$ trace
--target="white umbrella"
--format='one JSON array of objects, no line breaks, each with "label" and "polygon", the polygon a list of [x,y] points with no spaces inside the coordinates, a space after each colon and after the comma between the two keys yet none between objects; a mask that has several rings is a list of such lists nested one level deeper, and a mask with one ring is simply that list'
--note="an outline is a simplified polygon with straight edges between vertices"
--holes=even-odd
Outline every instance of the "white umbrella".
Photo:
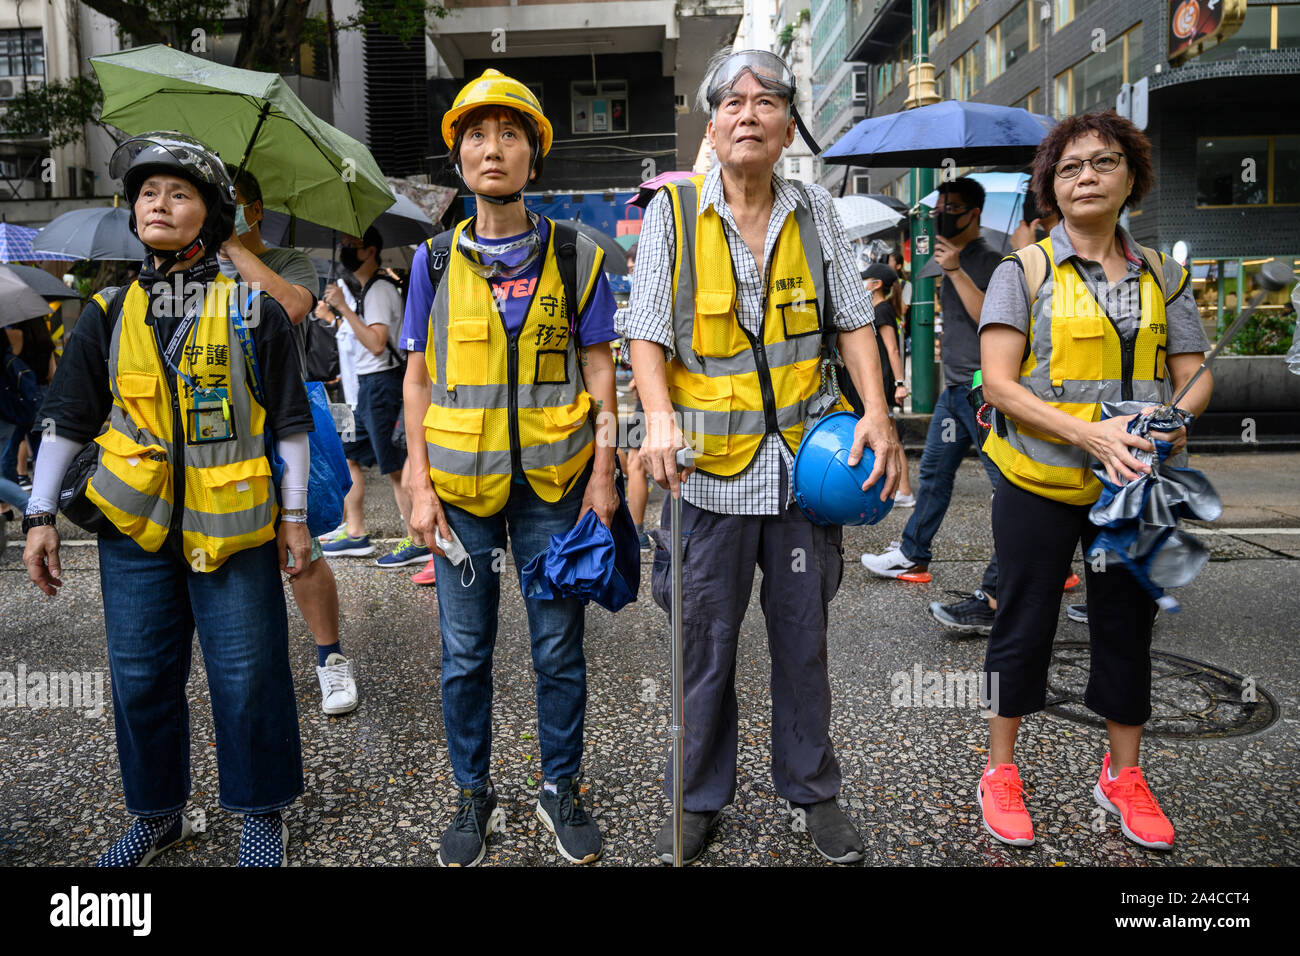
[{"label": "white umbrella", "polygon": [[17,274],[9,267],[0,266],[0,328],[13,325],[46,315],[50,310],[49,304]]},{"label": "white umbrella", "polygon": [[877,200],[861,195],[835,197],[832,201],[844,227],[847,238],[851,240],[870,236],[896,226],[904,219],[903,215]]}]

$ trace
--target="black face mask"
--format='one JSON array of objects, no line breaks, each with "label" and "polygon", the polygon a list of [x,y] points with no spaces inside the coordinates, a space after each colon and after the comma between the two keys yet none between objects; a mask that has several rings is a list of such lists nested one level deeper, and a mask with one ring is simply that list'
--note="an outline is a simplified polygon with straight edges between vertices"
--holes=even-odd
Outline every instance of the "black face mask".
[{"label": "black face mask", "polygon": [[361,262],[357,248],[352,246],[341,246],[339,258],[344,267],[353,272],[357,271],[361,266]]},{"label": "black face mask", "polygon": [[936,224],[936,232],[942,237],[948,239],[955,237],[969,224],[969,218],[964,226],[958,223],[960,219],[971,215],[971,209],[957,215],[944,212],[939,214]]}]

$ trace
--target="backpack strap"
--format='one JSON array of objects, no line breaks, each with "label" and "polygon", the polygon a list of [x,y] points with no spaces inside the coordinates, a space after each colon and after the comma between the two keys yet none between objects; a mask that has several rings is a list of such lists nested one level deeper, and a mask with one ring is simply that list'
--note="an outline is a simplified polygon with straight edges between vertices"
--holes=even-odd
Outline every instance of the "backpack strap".
[{"label": "backpack strap", "polygon": [[251,334],[244,322],[244,312],[251,311],[254,298],[258,295],[266,295],[267,293],[254,291],[250,293],[242,312],[233,296],[230,301],[232,306],[231,317],[245,360],[249,385],[257,402],[265,408],[264,395],[256,353]]},{"label": "backpack strap", "polygon": [[435,294],[448,267],[452,230],[447,230],[425,241],[426,255],[426,265],[433,295]]},{"label": "backpack strap", "polygon": [[[1002,261],[1015,261],[1019,266],[1025,279],[1029,306],[1032,307],[1051,268],[1051,263],[1046,249],[1039,243],[1033,243],[1005,257]],[[1038,254],[1031,253],[1030,249],[1038,249]]]},{"label": "backpack strap", "polygon": [[581,305],[577,293],[577,244],[582,234],[571,223],[552,221],[555,232],[554,241],[557,264],[566,298],[569,304],[569,331],[571,339],[575,339]]}]

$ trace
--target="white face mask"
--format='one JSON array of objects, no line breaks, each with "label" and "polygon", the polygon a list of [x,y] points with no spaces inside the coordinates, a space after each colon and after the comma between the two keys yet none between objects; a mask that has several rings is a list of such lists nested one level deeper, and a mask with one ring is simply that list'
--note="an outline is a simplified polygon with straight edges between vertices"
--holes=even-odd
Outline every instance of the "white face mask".
[{"label": "white face mask", "polygon": [[244,210],[247,204],[237,206],[234,226],[236,234],[241,236],[249,231],[251,227],[248,223],[244,213]]}]

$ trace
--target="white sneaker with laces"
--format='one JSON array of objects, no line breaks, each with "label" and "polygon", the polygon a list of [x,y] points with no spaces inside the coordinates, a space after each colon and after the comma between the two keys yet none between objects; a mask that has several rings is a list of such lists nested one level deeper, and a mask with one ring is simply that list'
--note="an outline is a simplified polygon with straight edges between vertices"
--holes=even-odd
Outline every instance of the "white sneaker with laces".
[{"label": "white sneaker with laces", "polygon": [[348,713],[358,706],[359,698],[351,661],[339,653],[331,653],[327,659],[325,666],[318,666],[317,671],[322,693],[322,708],[325,714],[334,715]]},{"label": "white sneaker with laces", "polygon": [[894,497],[894,505],[903,508],[911,508],[915,506],[915,495],[896,493]]},{"label": "white sneaker with laces", "polygon": [[886,578],[896,578],[901,574],[915,567],[914,563],[905,557],[900,548],[894,547],[881,554],[864,553],[861,557],[862,564],[872,573],[878,576]]}]

